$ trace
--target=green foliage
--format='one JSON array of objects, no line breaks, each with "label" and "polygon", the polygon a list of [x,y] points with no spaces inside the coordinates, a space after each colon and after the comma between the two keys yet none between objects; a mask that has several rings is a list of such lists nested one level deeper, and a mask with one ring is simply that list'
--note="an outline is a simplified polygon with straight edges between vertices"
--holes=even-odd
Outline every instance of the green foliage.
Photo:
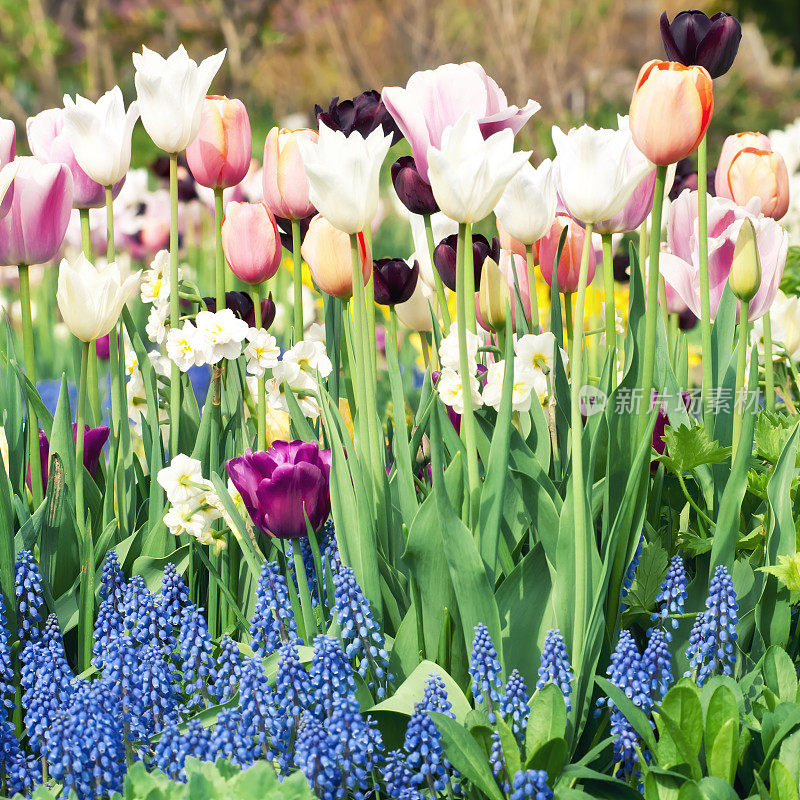
[{"label": "green foliage", "polygon": [[693,470],[703,465],[714,464],[719,464],[730,458],[731,447],[721,447],[719,443],[712,440],[706,428],[701,425],[686,426],[682,425],[677,428],[669,426],[665,429],[664,437],[666,445],[666,454],[659,458],[667,468],[680,475]]}]

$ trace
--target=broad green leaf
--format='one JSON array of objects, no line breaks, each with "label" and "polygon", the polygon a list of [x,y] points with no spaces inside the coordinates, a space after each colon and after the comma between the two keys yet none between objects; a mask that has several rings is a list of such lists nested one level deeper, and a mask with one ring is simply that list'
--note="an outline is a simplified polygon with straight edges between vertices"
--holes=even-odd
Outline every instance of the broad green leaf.
[{"label": "broad green leaf", "polygon": [[606,678],[597,675],[595,681],[603,691],[617,707],[631,725],[635,731],[644,742],[648,749],[656,751],[656,740],[648,719],[642,710],[634,705],[624,692]]},{"label": "broad green leaf", "polygon": [[710,748],[706,753],[707,767],[709,776],[717,777],[731,784],[734,778],[738,761],[738,736],[739,730],[738,719],[729,719],[720,728]]},{"label": "broad green leaf", "polygon": [[731,449],[727,447],[722,447],[716,442],[712,440],[705,427],[701,425],[688,426],[682,425],[676,428],[667,425],[664,435],[667,455],[662,455],[660,459],[668,469],[680,475],[693,470],[702,465],[711,464],[719,464],[730,458]]},{"label": "broad green leaf", "polygon": [[547,771],[548,776],[548,782],[551,786],[560,774],[568,758],[568,746],[566,740],[560,736],[537,745],[533,751],[527,754],[527,759],[525,765],[525,769],[534,769]]},{"label": "broad green leaf", "polygon": [[736,725],[736,729],[738,734],[739,716],[739,707],[733,691],[727,686],[719,685],[713,692],[709,700],[705,715],[704,737],[706,753],[709,752],[723,725],[727,722],[733,720]]},{"label": "broad green leaf", "polygon": [[767,651],[763,659],[762,668],[765,684],[782,702],[795,702],[798,689],[798,681],[793,661],[781,646],[772,646]]},{"label": "broad green leaf", "polygon": [[770,800],[798,800],[798,787],[796,782],[787,768],[779,760],[774,760],[770,768]]},{"label": "broad green leaf", "polygon": [[566,731],[567,713],[564,698],[560,688],[553,683],[549,683],[535,692],[529,703],[531,709],[527,724],[525,742],[525,751],[529,754],[533,752],[539,744],[557,737],[563,737]]}]

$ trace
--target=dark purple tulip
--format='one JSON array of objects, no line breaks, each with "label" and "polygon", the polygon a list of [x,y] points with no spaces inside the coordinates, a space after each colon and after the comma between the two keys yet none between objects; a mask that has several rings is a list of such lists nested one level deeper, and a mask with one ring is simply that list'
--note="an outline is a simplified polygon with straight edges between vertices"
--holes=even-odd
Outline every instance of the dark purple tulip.
[{"label": "dark purple tulip", "polygon": [[[457,234],[453,234],[443,239],[436,247],[433,256],[434,264],[445,286],[454,291],[456,290],[456,274]],[[500,244],[498,238],[494,237],[491,243],[481,234],[473,234],[472,239],[475,289],[478,290],[483,264],[486,258],[491,257],[494,261],[499,261],[500,255]]]},{"label": "dark purple tulip", "polygon": [[[91,429],[87,424],[85,430],[83,460],[84,467],[89,471],[90,475],[95,478],[102,450],[109,437],[110,429],[107,425]],[[49,442],[45,432],[39,429],[39,442],[41,469],[42,485],[46,488],[49,474]],[[73,441],[77,440],[77,423],[72,423]],[[26,478],[27,486],[31,487],[30,466]]]},{"label": "dark purple tulip", "polygon": [[412,213],[423,215],[431,215],[439,210],[430,185],[420,175],[413,156],[403,156],[391,165],[391,177],[396,194],[405,207]]},{"label": "dark purple tulip", "polygon": [[[676,172],[672,187],[669,193],[669,200],[675,200],[684,189],[697,190],[698,186],[698,175],[694,163],[691,159],[687,158],[678,162],[676,166]],[[711,196],[715,196],[715,179],[716,169],[709,169],[707,172],[707,191]]]},{"label": "dark purple tulip", "polygon": [[[226,292],[226,308],[233,311],[238,318],[244,321],[251,327],[255,327],[255,314],[253,301],[249,293],[240,291]],[[261,301],[262,323],[262,328],[268,329],[274,321],[276,309],[271,293],[269,297]],[[203,298],[208,311],[217,312],[216,299],[212,297]]]},{"label": "dark purple tulip", "polygon": [[348,135],[355,131],[365,138],[379,127],[383,128],[384,134],[392,134],[392,144],[397,144],[403,137],[395,121],[388,112],[381,99],[380,93],[374,90],[368,90],[351,100],[339,101],[339,97],[334,97],[330,102],[328,110],[324,111],[320,105],[315,105],[315,115],[318,121],[333,129]]},{"label": "dark purple tulip", "polygon": [[[292,237],[291,220],[276,216],[275,219],[279,232],[282,245],[289,253],[293,252],[293,244]],[[300,241],[303,241],[308,230],[311,220],[315,216],[316,212],[305,218],[299,220],[300,230]]]},{"label": "dark purple tulip", "polygon": [[226,468],[228,475],[241,496],[255,526],[265,535],[282,539],[296,539],[307,535],[305,518],[307,514],[311,528],[315,531],[320,529],[330,514],[329,480],[331,465],[331,451],[319,448],[317,443],[297,440],[292,442],[276,441],[266,452],[247,449],[243,455],[226,461]]},{"label": "dark purple tulip", "polygon": [[[665,427],[669,424],[667,409],[662,402],[659,407],[652,437],[652,448],[660,455],[666,454],[666,444],[664,440]],[[687,412],[691,409],[692,398],[690,392],[682,392],[682,399]],[[654,391],[651,408],[655,406],[658,396]],[[652,462],[651,471],[653,466],[657,466],[657,462]]]},{"label": "dark purple tulip", "polygon": [[[178,188],[178,197],[180,201],[185,202],[198,198],[194,179],[190,171],[184,153],[178,156],[177,180]],[[151,170],[157,177],[165,181],[169,181],[170,159],[166,154],[158,157],[151,163]]]},{"label": "dark purple tulip", "polygon": [[397,258],[384,258],[373,261],[374,290],[375,302],[381,305],[392,306],[406,301],[412,296],[417,284],[419,273],[419,262],[415,260],[411,267],[404,259]]},{"label": "dark purple tulip", "polygon": [[692,10],[679,12],[670,24],[666,11],[660,18],[661,35],[668,59],[679,62],[686,66],[703,66],[713,79],[725,74],[731,67],[737,54],[741,38],[741,26],[737,18],[724,12],[720,12],[709,18],[703,11]]}]

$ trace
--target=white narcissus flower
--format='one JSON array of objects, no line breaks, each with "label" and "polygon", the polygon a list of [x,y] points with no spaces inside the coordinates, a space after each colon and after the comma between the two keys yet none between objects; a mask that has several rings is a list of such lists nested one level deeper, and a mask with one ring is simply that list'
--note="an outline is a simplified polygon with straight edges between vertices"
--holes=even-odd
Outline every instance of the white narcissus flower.
[{"label": "white narcissus flower", "polygon": [[170,154],[182,152],[197,136],[200,129],[202,113],[202,103],[216,74],[224,60],[226,49],[205,59],[199,65],[189,57],[184,47],[180,45],[177,50],[166,59],[157,53],[143,46],[141,54],[134,53],[132,57],[135,70],[135,83],[142,122],[149,136],[158,147]]},{"label": "white narcissus flower", "polygon": [[325,324],[315,322],[309,325],[305,333],[305,341],[326,343],[326,335]]},{"label": "white narcissus flower", "polygon": [[[307,373],[302,370],[296,362],[283,360],[273,369],[273,377],[266,382],[267,402],[272,409],[288,413],[289,409],[285,394],[288,390],[299,394],[295,398],[302,413],[309,419],[316,419],[321,411],[315,398],[304,393],[317,391],[316,381]],[[251,387],[252,393],[255,387]]]},{"label": "white narcissus flower", "polygon": [[[544,391],[546,395],[546,381],[542,372],[524,366],[520,358],[514,358],[514,372],[512,386],[512,410],[518,412],[525,412],[530,410],[533,392],[540,396],[544,379]],[[482,397],[484,403],[498,410],[502,400],[503,383],[505,378],[505,359],[489,365]]]},{"label": "white narcissus flower", "polygon": [[246,372],[259,378],[264,376],[267,369],[271,369],[278,365],[280,354],[280,349],[274,336],[264,329],[250,328],[247,334],[248,345],[244,348],[244,355],[247,361]]},{"label": "white narcissus flower", "polygon": [[319,341],[311,341],[307,339],[297,343],[284,354],[283,361],[287,365],[296,364],[301,371],[307,374],[311,379],[311,383],[316,387],[316,372],[323,378],[327,377],[332,371],[332,364],[327,355],[325,345]]},{"label": "white narcissus flower", "polygon": [[[773,350],[773,360],[780,362],[785,361],[787,355],[794,362],[800,361],[800,297],[794,296],[787,296],[779,291],[770,310],[772,328]],[[754,334],[760,356],[764,357],[763,326],[763,317],[754,322]]]},{"label": "white narcissus flower", "polygon": [[[442,338],[439,349],[439,359],[443,368],[449,368],[457,372],[460,372],[460,355],[458,339],[458,333],[454,326],[449,334]],[[472,367],[472,373],[476,368],[477,352],[482,342],[476,333],[466,330],[466,340],[468,361]]]},{"label": "white narcissus flower", "polygon": [[332,226],[348,234],[359,233],[369,228],[378,210],[379,192],[379,173],[392,141],[392,135],[384,136],[380,126],[365,138],[355,131],[348,136],[321,123],[317,142],[299,137],[297,141],[310,187],[310,201],[319,212]]},{"label": "white narcissus flower", "polygon": [[563,201],[570,214],[581,222],[594,224],[614,217],[622,210],[639,182],[654,168],[646,158],[628,160],[628,151],[634,146],[629,130],[596,129],[585,125],[565,133],[555,125],[552,129],[552,138],[557,152],[556,167],[557,188]]},{"label": "white narcissus flower", "polygon": [[243,341],[247,336],[249,329],[247,323],[237,317],[231,309],[225,308],[215,312],[211,312],[206,310],[198,312],[195,319],[198,340],[202,342],[202,349],[205,353],[205,363],[215,364],[224,359],[237,359],[241,354]]},{"label": "white narcissus flower", "polygon": [[524,164],[517,174],[509,181],[495,210],[499,224],[514,239],[526,245],[531,245],[546,234],[555,219],[557,196],[553,163],[550,159],[545,159],[536,169],[529,162]]},{"label": "white narcissus flower", "polygon": [[139,107],[136,101],[132,102],[126,114],[120,87],[116,86],[107,92],[95,103],[79,95],[74,99],[64,94],[64,130],[79,166],[91,179],[104,186],[111,187],[125,177],[130,167],[132,130],[139,116]]},{"label": "white narcissus flower", "polygon": [[455,125],[443,131],[441,148],[428,149],[429,177],[434,196],[442,211],[450,218],[460,223],[479,222],[490,214],[498,203],[508,183],[529,159],[531,151],[513,152],[514,134],[510,129],[501,130],[484,139],[474,116],[467,111]]},{"label": "white narcissus flower", "polygon": [[[452,368],[444,367],[441,372],[439,379],[436,384],[436,389],[442,402],[459,414],[463,414],[464,410],[463,384],[460,374]],[[479,383],[475,375],[470,375],[469,382],[473,409],[480,407],[483,403],[479,388]]]},{"label": "white narcissus flower", "polygon": [[170,329],[167,334],[165,346],[168,358],[177,365],[182,372],[186,372],[193,366],[200,366],[208,363],[207,343],[198,334],[197,330],[190,320],[186,320],[181,328]]},{"label": "white narcissus flower", "polygon": [[166,339],[168,331],[167,321],[169,312],[169,307],[167,303],[159,305],[153,305],[149,314],[145,329],[147,336],[152,343],[159,345],[163,344]]},{"label": "white narcissus flower", "polygon": [[[145,303],[151,303],[157,305],[168,304],[170,295],[169,256],[169,251],[165,249],[157,252],[148,269],[144,271],[140,289],[141,300]],[[182,271],[179,267],[179,280],[182,275]]]},{"label": "white narcissus flower", "polygon": [[[550,332],[546,332],[539,334],[525,334],[515,341],[514,346],[515,353],[524,369],[539,369],[542,373],[552,371],[556,349],[556,340],[554,334]],[[565,351],[559,348],[565,369],[568,364],[568,357]]]},{"label": "white narcissus flower", "polygon": [[158,472],[157,481],[165,491],[169,502],[175,505],[182,505],[196,503],[203,498],[208,489],[199,487],[210,487],[203,477],[201,462],[184,454],[178,453],[172,460],[169,466],[163,468]]},{"label": "white narcissus flower", "polygon": [[109,334],[114,327],[126,302],[136,292],[140,271],[123,279],[117,263],[104,264],[99,270],[81,253],[71,262],[65,258],[61,261],[58,278],[57,302],[62,318],[74,336],[87,343]]}]

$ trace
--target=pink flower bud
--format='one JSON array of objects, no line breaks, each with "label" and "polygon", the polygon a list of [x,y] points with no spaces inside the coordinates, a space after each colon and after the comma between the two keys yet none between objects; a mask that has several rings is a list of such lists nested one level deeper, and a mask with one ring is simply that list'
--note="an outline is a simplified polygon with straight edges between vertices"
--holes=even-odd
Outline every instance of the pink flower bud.
[{"label": "pink flower bud", "polygon": [[260,284],[274,275],[280,265],[282,253],[281,243],[275,220],[264,203],[242,203],[232,202],[228,204],[222,226],[222,242],[226,260],[232,271],[243,282],[253,285]]},{"label": "pink flower bud", "polygon": [[265,144],[263,164],[263,192],[264,202],[275,216],[296,220],[304,218],[314,213],[314,208],[309,199],[309,185],[297,140],[305,139],[316,143],[319,134],[309,129],[288,130],[274,127],[269,131]]},{"label": "pink flower bud", "polygon": [[[552,273],[560,238],[564,228],[568,226],[568,232],[558,265],[558,290],[562,293],[571,293],[576,291],[578,287],[581,260],[586,230],[567,215],[559,214],[548,232],[540,241],[539,255],[541,272],[547,284],[552,286]],[[593,281],[596,268],[596,253],[592,246],[589,251],[587,285]]]}]

